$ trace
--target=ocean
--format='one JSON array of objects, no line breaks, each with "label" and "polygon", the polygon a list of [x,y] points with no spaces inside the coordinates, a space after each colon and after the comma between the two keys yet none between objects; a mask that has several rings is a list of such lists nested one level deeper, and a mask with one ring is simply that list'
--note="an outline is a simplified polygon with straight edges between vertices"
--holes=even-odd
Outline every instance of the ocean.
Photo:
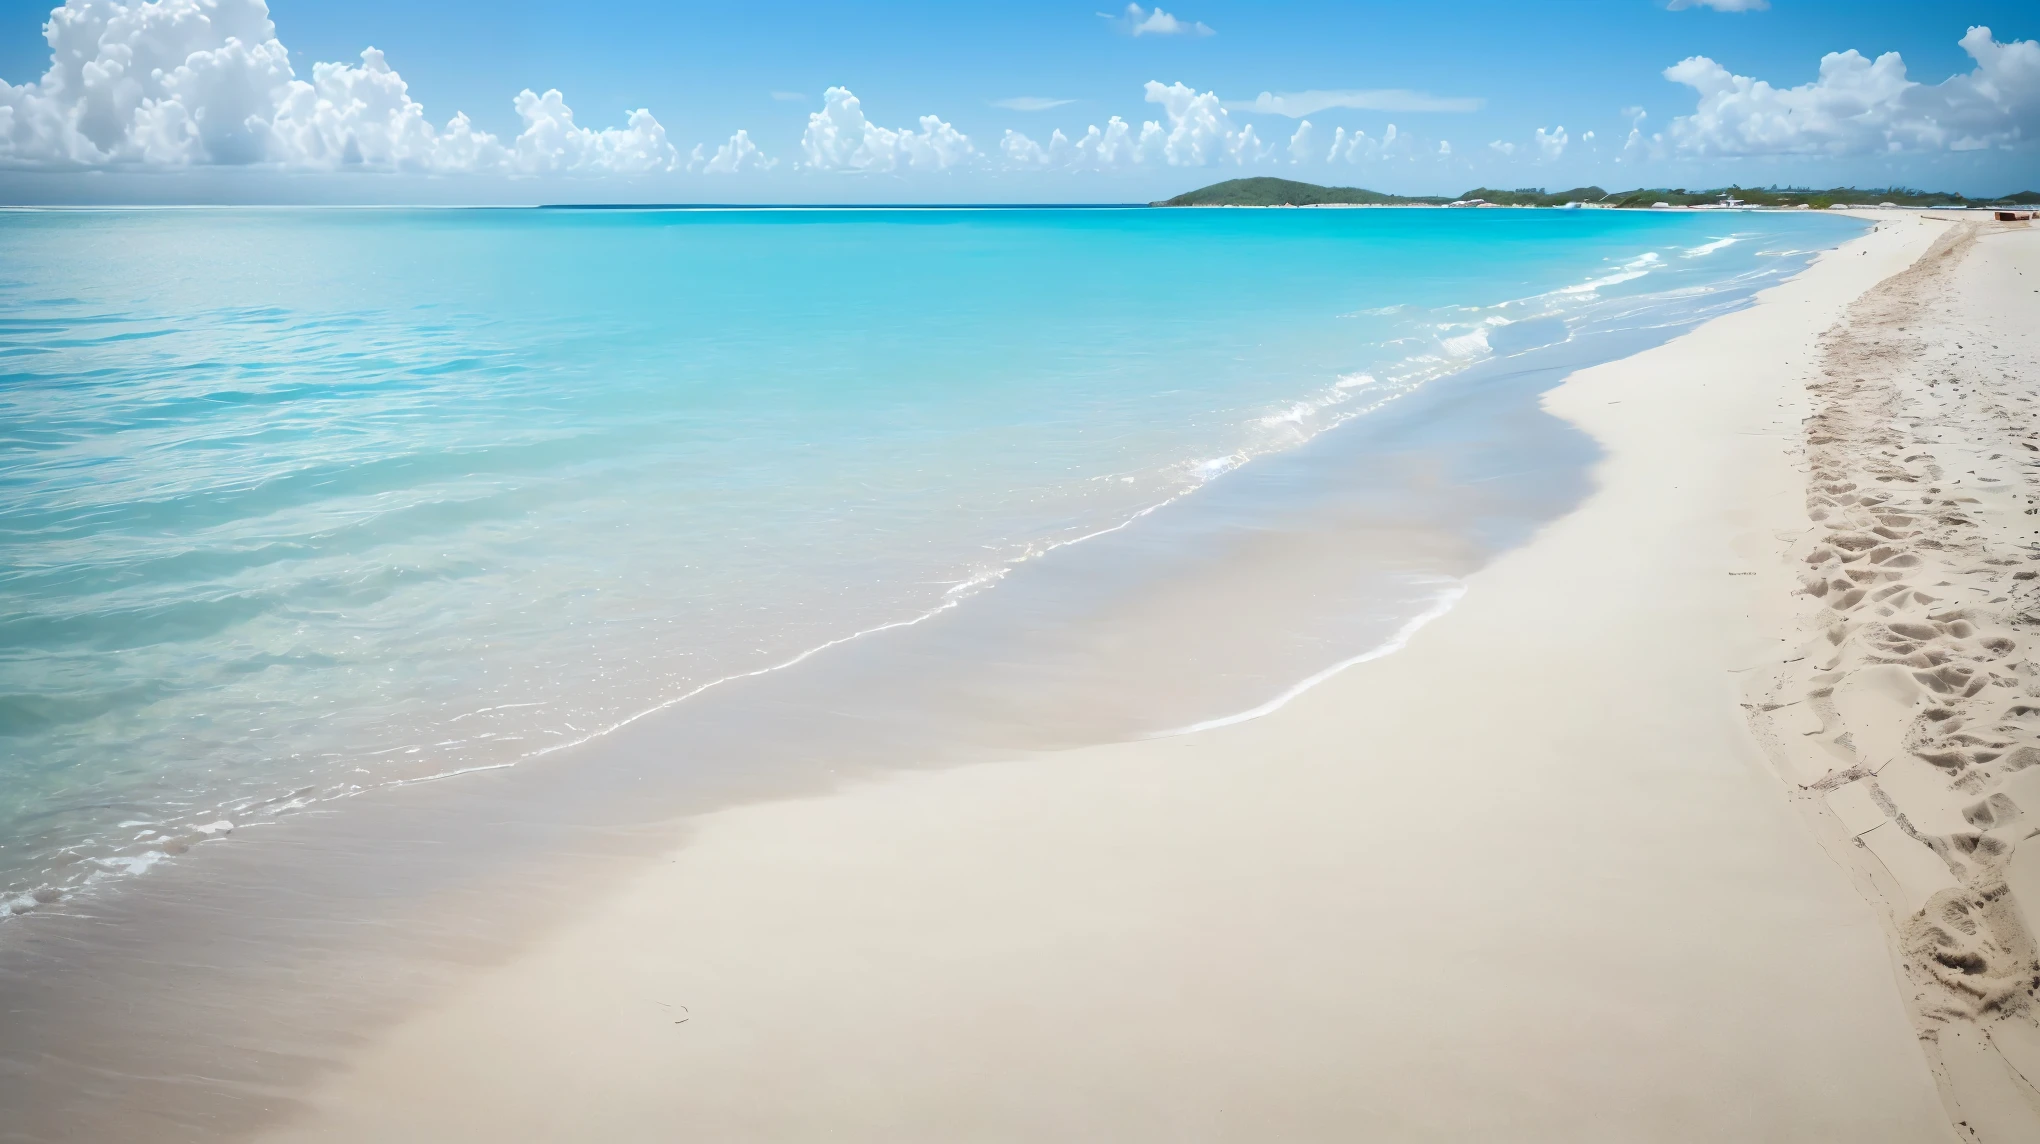
[{"label": "ocean", "polygon": [[[1463,574],[1585,494],[1592,445],[1534,411],[1535,388],[1735,307],[1864,224],[1810,213],[1065,208],[844,210],[249,209],[4,211],[0,231],[0,919],[80,905],[204,855],[209,842],[431,779],[454,807],[468,775],[543,765],[563,784],[617,728],[680,717],[742,680],[771,710],[650,762],[667,790],[751,764],[731,744],[785,735],[818,775],[830,750],[866,758],[1063,745],[1247,718],[1352,659],[1385,651],[1455,599]],[[852,724],[802,723],[854,708]]]}]

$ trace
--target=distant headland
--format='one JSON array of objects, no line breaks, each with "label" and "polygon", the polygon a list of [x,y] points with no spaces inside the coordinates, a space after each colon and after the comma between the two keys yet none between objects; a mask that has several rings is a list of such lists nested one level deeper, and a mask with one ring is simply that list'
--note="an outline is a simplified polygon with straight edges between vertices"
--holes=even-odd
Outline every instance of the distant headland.
[{"label": "distant headland", "polygon": [[1221,182],[1149,205],[1172,207],[1213,206],[1260,207],[1299,206],[1384,206],[1633,208],[1714,206],[1824,209],[1850,205],[1924,207],[1991,207],[2040,205],[2040,192],[2028,190],[1996,198],[1979,199],[1948,192],[1928,192],[1906,188],[1745,188],[1733,186],[1708,190],[1677,188],[1646,188],[1614,193],[1594,185],[1548,193],[1544,188],[1497,189],[1476,187],[1455,199],[1442,196],[1403,196],[1350,187],[1331,187],[1272,177],[1252,177]]}]

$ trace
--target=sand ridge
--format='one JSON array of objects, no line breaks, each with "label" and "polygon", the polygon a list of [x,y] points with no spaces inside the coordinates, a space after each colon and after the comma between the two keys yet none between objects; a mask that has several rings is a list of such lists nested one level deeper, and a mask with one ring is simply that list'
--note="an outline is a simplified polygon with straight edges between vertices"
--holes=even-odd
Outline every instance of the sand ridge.
[{"label": "sand ridge", "polygon": [[1751,721],[1799,806],[1887,920],[1910,1013],[1952,1119],[1968,1139],[2040,1140],[2040,764],[2040,560],[2040,397],[2032,388],[2040,355],[2040,232],[1966,220],[1950,228],[1914,266],[1864,294],[1824,338],[1805,431],[1808,529],[1784,553],[1800,572],[1799,646],[1750,695]]}]

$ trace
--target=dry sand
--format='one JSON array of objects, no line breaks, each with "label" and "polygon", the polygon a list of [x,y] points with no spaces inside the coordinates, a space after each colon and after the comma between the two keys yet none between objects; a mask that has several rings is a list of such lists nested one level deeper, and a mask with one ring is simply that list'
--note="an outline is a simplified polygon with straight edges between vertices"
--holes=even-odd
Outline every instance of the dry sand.
[{"label": "dry sand", "polygon": [[1954,225],[1914,267],[1867,293],[1826,339],[1808,434],[1807,528],[1784,552],[1802,571],[1806,605],[1792,654],[1752,693],[1754,725],[1826,848],[1855,876],[1895,933],[1909,1010],[1954,1119],[1977,1140],[2040,1141],[2040,968],[2034,940],[2040,909],[2040,668],[2028,656],[2040,619],[2040,358],[2040,236],[2029,225]]},{"label": "dry sand", "polygon": [[[2019,948],[1988,905],[1990,870],[2030,880],[2035,869],[1976,857],[2020,830],[1976,823],[2025,798],[2008,756],[1944,735],[1976,786],[1954,795],[1938,770],[1891,790],[1947,873],[1879,875],[1806,784],[1876,760],[1766,753],[1791,710],[1817,711],[1820,727],[1790,727],[1795,751],[1853,718],[1847,679],[1886,723],[1903,684],[1870,666],[1879,604],[1803,595],[1809,568],[1844,579],[1858,563],[1808,565],[1806,417],[1821,403],[1820,483],[1866,485],[1874,382],[1836,384],[1821,355],[1853,352],[1849,335],[1819,341],[1867,288],[1909,266],[1948,226],[1887,211],[1881,227],[1745,309],[1635,358],[1578,373],[1546,400],[1608,446],[1587,504],[1472,578],[1462,603],[1397,654],[1352,668],[1266,718],[1197,734],[886,778],[822,797],[737,808],[688,823],[688,842],[525,950],[358,1051],[273,1141],[1033,1140],[1902,1141],[2017,1138],[1954,1129],[1935,1082],[1962,1070],[1922,1053],[1916,1024],[1977,1031],[2012,1009]],[[1998,542],[1962,531],[2017,509],[2010,494],[1976,492],[1984,475],[2023,482],[2022,450],[1949,441],[1904,489],[1960,488],[1981,503],[1893,525],[1938,580],[1992,583],[2012,567],[1970,563]],[[1962,657],[2018,657],[1990,642],[2021,596],[1958,627],[1922,600],[1916,643]],[[1990,374],[1975,357],[1962,396],[1926,406],[1922,432],[1978,433]],[[1947,707],[1988,741],[2018,685]],[[1949,991],[1915,949],[1983,959]],[[1760,713],[1755,695],[1777,687],[1828,698]],[[1826,508],[1830,528],[1867,529],[1861,497]],[[1823,675],[1791,675],[1811,634]],[[2016,247],[1993,234],[1969,255]]]}]

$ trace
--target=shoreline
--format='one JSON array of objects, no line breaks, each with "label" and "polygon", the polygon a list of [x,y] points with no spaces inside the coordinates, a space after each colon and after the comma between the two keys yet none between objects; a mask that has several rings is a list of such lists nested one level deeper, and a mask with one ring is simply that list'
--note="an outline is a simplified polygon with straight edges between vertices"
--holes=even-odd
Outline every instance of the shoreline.
[{"label": "shoreline", "polygon": [[1396,624],[1431,607],[1438,575],[1455,580],[1580,502],[1598,449],[1584,433],[1538,410],[1538,394],[1583,365],[1616,360],[1688,330],[1804,266],[1807,253],[1756,261],[1702,296],[1680,291],[1588,307],[1559,343],[1540,325],[1436,390],[1426,385],[1315,443],[1269,455],[1174,510],[1030,568],[984,602],[883,640],[854,642],[771,677],[737,681],[616,733],[563,764],[468,773],[461,781],[379,788],[269,824],[232,814],[236,829],[127,888],[29,913],[0,946],[0,999],[12,1014],[0,1101],[19,1110],[10,1127],[32,1140],[145,1129],[173,1140],[230,1138],[277,1120],[332,1065],[385,1028],[607,900],[607,890],[657,858],[711,811],[809,796],[874,776],[1130,738],[1263,704],[1349,649],[1393,638]]},{"label": "shoreline", "polygon": [[[1309,428],[1286,432],[1283,442],[1256,440],[1238,443],[1234,451],[1201,466],[1197,483],[1158,489],[1158,500],[1134,504],[1089,532],[1040,538],[1020,552],[1004,553],[972,570],[968,579],[951,584],[941,596],[918,602],[920,610],[858,617],[861,626],[819,633],[820,642],[776,649],[780,658],[751,665],[736,665],[726,674],[695,677],[678,693],[645,698],[642,704],[604,713],[608,717],[571,728],[572,734],[520,754],[447,759],[431,767],[410,770],[364,782],[281,786],[266,797],[250,796],[237,800],[248,805],[223,803],[159,832],[162,838],[132,846],[116,858],[109,856],[105,872],[93,875],[96,884],[113,884],[232,829],[278,823],[263,813],[270,806],[288,801],[287,812],[324,803],[341,803],[383,791],[441,781],[477,773],[514,768],[563,751],[582,750],[626,728],[726,686],[795,667],[820,654],[871,635],[918,626],[955,608],[961,601],[1001,582],[1012,572],[1054,551],[1120,531],[1195,494],[1207,494],[1212,480],[1204,470],[1227,472],[1258,460],[1256,470],[1305,448],[1319,435],[1357,417],[1369,416],[1443,380],[1462,387],[1498,369],[1522,374],[1570,368],[1634,352],[1635,344],[1619,344],[1590,317],[1598,296],[1592,289],[1644,276],[1634,271],[1494,304],[1496,310],[1576,295],[1589,303],[1557,318],[1571,327],[1559,343],[1526,342],[1529,348],[1490,349],[1485,343],[1489,332],[1484,326],[1475,330],[1481,344],[1471,365],[1447,359],[1423,373],[1389,378],[1392,384],[1376,389],[1372,376],[1360,375],[1367,385],[1348,392],[1349,377],[1341,376],[1336,387],[1304,393],[1288,413],[1306,409]],[[1296,670],[1268,673],[1272,688],[1249,687],[1217,698],[1215,703],[1181,713],[1181,720],[1116,729],[1146,735],[1231,717],[1250,707],[1260,709],[1268,695],[1310,685],[1297,681],[1322,676],[1321,661],[1290,664]],[[1667,332],[1647,335],[1660,338],[1703,319],[1710,307],[1745,305],[1755,285],[1744,279],[1712,283],[1705,295],[1708,305],[1684,311],[1666,295],[1653,304],[1662,312],[1652,317],[1617,319],[1642,322],[1645,330],[1661,323]],[[8,887],[15,893],[0,896],[0,924],[9,920],[8,911],[19,914],[62,903],[89,888],[73,884],[36,886],[31,880]],[[1731,241],[1723,239],[1686,254],[1707,253]],[[1330,646],[1367,646],[1366,642],[1327,639]],[[1520,403],[1527,388],[1518,384],[1508,399]],[[1533,316],[1533,322],[1548,325],[1551,314]],[[1795,262],[1808,251],[1784,250]],[[1449,509],[1426,523],[1455,516]],[[1354,393],[1362,396],[1350,406],[1342,403]],[[1278,507],[1264,504],[1257,518]],[[1627,335],[1626,329],[1613,329],[1616,340]],[[1375,441],[1374,445],[1393,448],[1393,441]],[[1583,473],[1585,460],[1570,462]],[[1394,489],[1375,490],[1394,499]],[[1562,510],[1546,505],[1541,515]],[[438,736],[414,737],[421,744]],[[1280,419],[1263,416],[1264,426]],[[172,849],[143,850],[160,844]],[[1503,322],[1499,339],[1511,323]],[[1448,580],[1455,573],[1440,571]]]},{"label": "shoreline", "polygon": [[689,845],[646,864],[568,922],[364,1047],[314,1094],[310,1114],[265,1139],[656,1138],[682,1129],[722,1138],[1334,1137],[1365,1129],[1416,1138],[1717,1139],[1739,1136],[1917,1140],[1950,1134],[1904,1015],[1877,919],[1785,807],[1730,693],[1776,638],[1753,614],[1783,619],[1787,570],[1756,559],[1801,510],[1792,456],[1809,345],[1864,290],[1912,262],[1937,226],[1903,219],[1844,246],[1748,307],[1638,356],[1577,372],[1545,404],[1608,449],[1589,502],[1470,577],[1468,597],[1390,657],[1353,666],[1261,719],[1187,735],[865,780],[834,794],[744,806],[692,821]]}]

